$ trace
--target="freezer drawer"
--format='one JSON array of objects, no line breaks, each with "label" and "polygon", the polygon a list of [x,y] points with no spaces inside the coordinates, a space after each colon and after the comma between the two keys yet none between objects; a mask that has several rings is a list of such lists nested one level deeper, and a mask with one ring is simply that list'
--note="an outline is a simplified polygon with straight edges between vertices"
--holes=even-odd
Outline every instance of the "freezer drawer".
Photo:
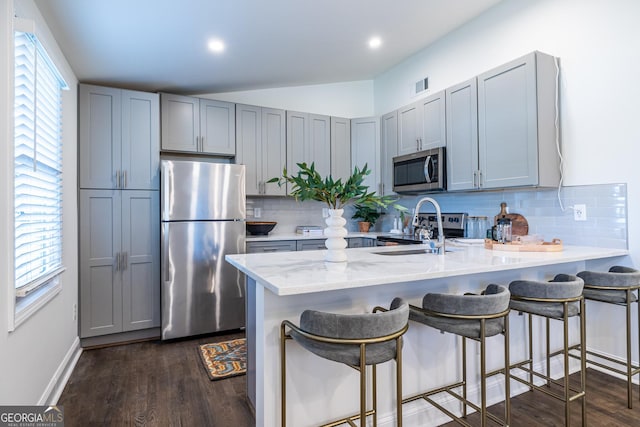
[{"label": "freezer drawer", "polygon": [[163,223],[162,230],[163,247],[162,260],[162,340],[240,328],[245,326],[245,290],[244,275],[224,260],[225,254],[244,253],[245,248],[244,221],[197,221],[195,222],[175,222]]}]

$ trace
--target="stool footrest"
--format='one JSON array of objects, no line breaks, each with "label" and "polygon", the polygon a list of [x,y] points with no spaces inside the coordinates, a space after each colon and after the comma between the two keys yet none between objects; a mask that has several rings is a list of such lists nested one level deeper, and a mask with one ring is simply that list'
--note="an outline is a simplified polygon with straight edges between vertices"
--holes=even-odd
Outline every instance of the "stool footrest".
[{"label": "stool footrest", "polygon": [[[557,399],[564,401],[565,399],[564,395],[561,395],[550,390],[547,385],[538,385],[517,376],[511,374],[510,378]],[[546,380],[558,386],[564,386],[564,384],[558,380],[546,376],[536,371],[520,366],[512,365],[512,369],[520,369],[527,373],[532,374],[538,377]],[[570,402],[582,397],[585,395],[585,391],[569,386],[569,390],[575,394],[569,397]]]},{"label": "stool footrest", "polygon": [[[319,426],[320,427],[335,427],[347,423],[352,426],[358,426],[352,421],[358,420],[360,417],[360,413],[350,416]],[[367,417],[371,415],[375,414],[375,410],[370,410],[365,413]]]},{"label": "stool footrest", "polygon": [[[442,393],[447,393],[451,396],[470,407],[477,412],[481,411],[480,406],[465,398],[452,389],[464,386],[464,380],[456,383],[444,386],[411,396],[403,399],[402,402],[404,404],[422,399],[429,403],[450,417],[456,422],[465,426],[471,426],[471,425],[458,416],[454,414],[432,399],[431,396]],[[505,421],[493,414],[487,412],[486,416],[501,425],[505,425]],[[494,371],[493,375],[500,373],[499,371]]]}]

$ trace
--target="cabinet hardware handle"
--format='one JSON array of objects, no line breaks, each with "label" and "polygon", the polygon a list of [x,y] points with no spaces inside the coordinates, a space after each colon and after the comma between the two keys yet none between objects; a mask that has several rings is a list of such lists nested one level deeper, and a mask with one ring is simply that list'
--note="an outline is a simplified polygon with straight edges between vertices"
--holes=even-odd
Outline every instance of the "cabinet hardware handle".
[{"label": "cabinet hardware handle", "polygon": [[419,138],[416,138],[416,151],[419,151],[420,150],[419,146],[420,148],[419,143]]},{"label": "cabinet hardware handle", "polygon": [[114,257],[114,265],[116,273],[120,268],[120,257],[118,252]]},{"label": "cabinet hardware handle", "polygon": [[123,271],[127,269],[128,267],[128,252],[124,252],[123,255]]},{"label": "cabinet hardware handle", "polygon": [[201,144],[200,151],[203,152],[204,152],[204,138],[205,140],[204,136],[201,136],[200,139],[200,146]]},{"label": "cabinet hardware handle", "polygon": [[127,186],[127,172],[126,170],[122,172],[123,178],[123,183],[122,188],[126,188]]},{"label": "cabinet hardware handle", "polygon": [[477,186],[477,170],[474,170],[473,173],[473,188],[476,188]]},{"label": "cabinet hardware handle", "polygon": [[116,187],[117,189],[120,188],[120,172],[118,169],[116,172]]},{"label": "cabinet hardware handle", "polygon": [[480,169],[478,172],[478,188],[482,188],[483,184],[482,183],[482,172]]}]

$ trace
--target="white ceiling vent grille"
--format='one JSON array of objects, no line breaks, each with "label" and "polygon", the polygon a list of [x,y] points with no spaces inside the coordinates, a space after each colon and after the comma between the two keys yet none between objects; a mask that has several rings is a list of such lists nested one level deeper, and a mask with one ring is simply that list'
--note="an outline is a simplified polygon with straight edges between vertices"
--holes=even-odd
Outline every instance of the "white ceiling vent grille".
[{"label": "white ceiling vent grille", "polygon": [[428,77],[426,77],[422,79],[415,82],[414,88],[413,95],[416,95],[428,89]]}]

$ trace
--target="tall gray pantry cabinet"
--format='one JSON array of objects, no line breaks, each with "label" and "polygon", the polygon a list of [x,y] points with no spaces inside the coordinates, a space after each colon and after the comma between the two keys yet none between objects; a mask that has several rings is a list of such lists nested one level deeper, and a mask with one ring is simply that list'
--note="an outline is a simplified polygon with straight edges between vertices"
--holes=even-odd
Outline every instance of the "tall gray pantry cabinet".
[{"label": "tall gray pantry cabinet", "polygon": [[112,342],[136,337],[125,333],[160,328],[159,150],[160,146],[159,99],[158,94],[81,84],[79,88],[79,179],[80,337],[84,339],[109,335]]}]

